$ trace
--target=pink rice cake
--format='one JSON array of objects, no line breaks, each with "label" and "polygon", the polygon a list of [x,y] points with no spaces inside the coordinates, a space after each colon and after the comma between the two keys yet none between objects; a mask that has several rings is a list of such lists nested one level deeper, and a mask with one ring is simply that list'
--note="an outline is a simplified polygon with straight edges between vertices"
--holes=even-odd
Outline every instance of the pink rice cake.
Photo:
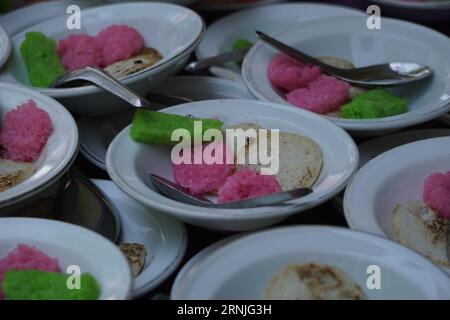
[{"label": "pink rice cake", "polygon": [[47,112],[37,107],[36,101],[30,100],[14,109],[8,112],[4,117],[0,134],[0,145],[3,149],[2,156],[7,159],[20,162],[34,162],[39,158],[40,154],[53,130],[52,122]]},{"label": "pink rice cake", "polygon": [[[58,260],[50,257],[36,248],[23,244],[19,244],[16,249],[15,249],[2,259],[0,259],[0,288],[1,290],[1,284],[3,280],[4,273],[11,270],[36,270],[52,272],[61,272],[59,265]],[[0,289],[0,301],[4,298]]]},{"label": "pink rice cake", "polygon": [[340,107],[348,101],[349,95],[350,85],[346,82],[337,79],[331,76],[322,75],[313,81],[306,87],[294,90],[285,95],[288,102],[298,107],[320,114],[325,114],[340,109]]},{"label": "pink rice cake", "polygon": [[106,67],[116,62],[128,59],[140,53],[144,48],[144,39],[140,33],[135,29],[126,25],[112,25],[99,33],[96,38],[98,44],[102,51],[102,61],[101,66]]},{"label": "pink rice cake", "polygon": [[95,37],[83,34],[73,35],[59,41],[58,53],[59,54],[63,65],[66,71],[70,71],[80,69],[88,66],[99,67],[102,63],[102,52],[101,48],[98,44]]},{"label": "pink rice cake", "polygon": [[439,215],[444,218],[450,219],[450,171],[444,173],[435,173],[431,175],[425,180],[423,190],[423,198],[425,203],[429,206],[436,210]]},{"label": "pink rice cake", "polygon": [[275,193],[282,192],[282,188],[275,176],[269,175],[262,175],[252,169],[244,167],[233,175],[227,178],[223,186],[218,191],[219,196],[218,203],[226,203],[259,197]]},{"label": "pink rice cake", "polygon": [[279,54],[273,58],[270,64],[268,72],[269,79],[274,86],[281,90],[289,92],[295,89],[304,87],[320,76],[321,72],[320,68],[316,66],[308,65],[302,62],[292,58],[284,54]]},{"label": "pink rice cake", "polygon": [[[191,163],[173,164],[173,173],[176,183],[183,187],[188,189],[194,194],[201,195],[217,191],[231,174],[232,175],[235,169],[234,158],[226,144],[222,142],[213,142],[209,144],[209,148],[223,148],[223,161],[220,163],[211,163],[211,161],[203,159],[202,164],[194,164],[194,150],[192,148]],[[208,145],[204,144],[201,149],[203,153]],[[215,151],[211,151],[212,156],[215,156]]]}]

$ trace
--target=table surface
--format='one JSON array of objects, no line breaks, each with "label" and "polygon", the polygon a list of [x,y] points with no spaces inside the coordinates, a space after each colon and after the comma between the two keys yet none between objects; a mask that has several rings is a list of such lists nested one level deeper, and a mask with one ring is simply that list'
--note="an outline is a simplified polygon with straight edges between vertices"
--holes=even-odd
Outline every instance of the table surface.
[{"label": "table surface", "polygon": [[[192,226],[186,225],[188,236],[188,242],[187,251],[183,260],[178,269],[164,282],[156,289],[142,297],[142,299],[150,299],[156,294],[162,294],[169,295],[173,281],[181,268],[197,253],[201,250],[214,243],[231,235],[230,233],[222,233],[206,230]],[[336,208],[331,201],[329,201],[320,206],[293,216],[273,227],[291,225],[328,225],[346,227],[348,226],[344,217]],[[108,174],[90,163],[80,154],[76,160],[76,164],[84,174],[91,178],[100,179],[109,179]],[[350,6],[363,10],[367,8],[368,2],[364,0],[322,0],[317,2],[338,4]],[[208,25],[228,13],[207,13],[205,14],[200,12]],[[437,121],[433,121],[410,129],[425,128],[443,128],[447,126]],[[428,25],[450,36],[450,23],[447,25]],[[357,144],[364,141],[360,139],[356,139]]]}]

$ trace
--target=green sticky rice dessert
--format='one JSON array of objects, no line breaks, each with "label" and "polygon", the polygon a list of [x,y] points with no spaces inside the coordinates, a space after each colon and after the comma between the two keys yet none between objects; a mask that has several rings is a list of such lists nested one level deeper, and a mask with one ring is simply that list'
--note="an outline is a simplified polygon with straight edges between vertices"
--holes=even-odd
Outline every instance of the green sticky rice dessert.
[{"label": "green sticky rice dessert", "polygon": [[140,143],[164,145],[175,145],[180,141],[172,141],[172,133],[177,129],[185,129],[189,131],[191,137],[194,138],[194,134],[196,134],[198,140],[198,133],[194,132],[194,125],[195,121],[201,121],[202,129],[201,135],[202,134],[209,129],[221,129],[223,122],[213,119],[200,119],[177,115],[168,114],[160,112],[156,112],[147,110],[138,110],[134,116],[130,135],[133,140]]},{"label": "green sticky rice dessert", "polygon": [[55,40],[47,37],[42,32],[28,32],[20,48],[20,52],[27,67],[30,82],[35,87],[48,88],[56,79],[64,74],[65,70],[63,66],[56,50],[57,44]]},{"label": "green sticky rice dessert", "polygon": [[69,289],[67,284],[68,278],[73,276],[58,273],[35,270],[19,270],[17,271],[7,271],[4,275],[4,279],[2,284],[2,288],[5,300],[97,300],[100,296],[100,286],[94,277],[88,273],[81,275],[80,280],[80,289]]},{"label": "green sticky rice dessert", "polygon": [[396,115],[408,112],[408,103],[406,99],[394,95],[382,88],[376,88],[378,89],[371,90],[361,94],[354,99],[349,103],[345,104],[341,109],[342,115],[343,118],[354,119],[371,119],[387,117]]},{"label": "green sticky rice dessert", "polygon": [[[249,48],[253,46],[253,43],[245,39],[239,39],[235,41],[232,46],[232,50],[235,51]],[[236,62],[239,66],[242,65],[243,60],[238,60],[240,61],[236,61]]]}]

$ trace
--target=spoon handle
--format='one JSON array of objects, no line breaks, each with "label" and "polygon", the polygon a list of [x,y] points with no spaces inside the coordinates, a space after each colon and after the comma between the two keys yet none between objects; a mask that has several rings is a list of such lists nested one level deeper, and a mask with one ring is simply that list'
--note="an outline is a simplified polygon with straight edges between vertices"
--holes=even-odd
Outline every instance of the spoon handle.
[{"label": "spoon handle", "polygon": [[275,39],[260,31],[256,31],[257,36],[263,41],[269,44],[280,51],[292,57],[301,61],[319,66],[327,73],[334,74],[336,70],[335,68],[315,58],[305,54],[304,53],[285,44]]},{"label": "spoon handle", "polygon": [[55,81],[52,85],[52,87],[57,87],[68,82],[76,80],[83,80],[91,82],[102,88],[107,91],[115,95],[136,107],[146,107],[150,105],[149,101],[133,92],[115,78],[111,76],[103,70],[99,68],[91,67],[87,67],[82,69],[81,69],[70,72],[64,75]]}]

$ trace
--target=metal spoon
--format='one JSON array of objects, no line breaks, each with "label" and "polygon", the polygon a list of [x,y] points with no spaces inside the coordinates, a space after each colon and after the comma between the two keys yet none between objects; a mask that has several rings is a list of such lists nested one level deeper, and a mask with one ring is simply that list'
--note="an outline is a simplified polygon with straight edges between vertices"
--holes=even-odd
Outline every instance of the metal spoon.
[{"label": "metal spoon", "polygon": [[223,204],[218,204],[214,203],[202,196],[194,195],[184,188],[164,178],[154,174],[149,174],[149,179],[152,185],[162,194],[174,200],[203,207],[226,209],[238,209],[253,208],[277,205],[275,206],[286,205],[291,205],[286,201],[288,201],[303,197],[313,192],[313,190],[306,188],[302,188],[289,191],[272,194],[267,196]]},{"label": "metal spoon", "polygon": [[86,177],[80,173],[77,169],[73,168],[68,173],[66,179],[62,184],[58,192],[53,209],[53,215],[55,219],[82,226],[98,233],[110,240],[116,243],[119,241],[121,226],[119,215],[115,206],[105,195],[101,190]]},{"label": "metal spoon", "polygon": [[87,67],[72,71],[65,74],[53,82],[51,86],[54,89],[70,82],[82,80],[90,82],[117,96],[135,107],[149,109],[154,111],[160,109],[164,106],[190,102],[190,100],[185,98],[165,95],[153,93],[148,96],[158,101],[158,100],[163,102],[163,104],[160,103],[150,102],[146,99],[138,95],[132,91],[126,86],[103,70],[95,67]]},{"label": "metal spoon", "polygon": [[256,33],[261,40],[269,44],[284,53],[296,59],[319,66],[326,73],[353,84],[361,86],[396,86],[403,85],[422,80],[432,76],[434,72],[430,67],[410,62],[394,62],[351,69],[342,69],[333,67],[318,60],[269,36],[261,31],[256,31]]}]

